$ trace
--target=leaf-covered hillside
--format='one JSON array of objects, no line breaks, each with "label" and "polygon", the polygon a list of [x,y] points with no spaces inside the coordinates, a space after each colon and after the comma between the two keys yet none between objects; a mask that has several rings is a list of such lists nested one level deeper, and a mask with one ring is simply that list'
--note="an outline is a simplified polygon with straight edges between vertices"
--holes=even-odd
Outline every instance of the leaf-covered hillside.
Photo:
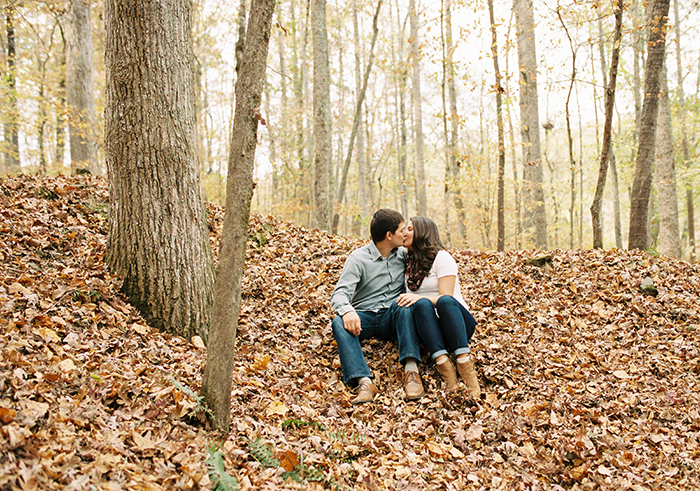
[{"label": "leaf-covered hillside", "polygon": [[[362,242],[259,217],[252,218],[234,378],[231,433],[224,436],[206,429],[196,396],[206,355],[204,344],[156,332],[117,294],[121,282],[102,265],[107,228],[107,194],[104,182],[96,178],[22,176],[0,180],[0,489],[141,490],[212,489],[218,480],[219,489],[441,489],[614,490],[697,489],[700,482],[700,354],[698,350],[700,267],[685,262],[628,251],[551,251],[551,266],[527,265],[537,252],[486,253],[456,250],[463,290],[478,321],[473,347],[483,391],[482,400],[470,400],[464,387],[445,394],[426,355],[422,368],[428,395],[416,403],[404,403],[395,344],[370,343],[365,347],[382,393],[372,405],[350,406],[351,395],[339,381],[339,363],[328,325],[331,317],[328,300],[347,254]],[[223,209],[209,206],[214,251],[223,221]],[[649,276],[658,294],[644,294],[639,285]]]}]

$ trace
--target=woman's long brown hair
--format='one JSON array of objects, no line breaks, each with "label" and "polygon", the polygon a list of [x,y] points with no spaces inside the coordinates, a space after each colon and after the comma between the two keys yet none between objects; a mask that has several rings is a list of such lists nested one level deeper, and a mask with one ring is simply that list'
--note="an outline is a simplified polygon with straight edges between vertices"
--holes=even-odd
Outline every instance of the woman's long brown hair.
[{"label": "woman's long brown hair", "polygon": [[411,248],[408,252],[409,255],[416,264],[417,270],[424,277],[428,275],[438,251],[445,249],[440,239],[437,226],[432,219],[425,217],[412,217],[411,220],[414,232]]}]

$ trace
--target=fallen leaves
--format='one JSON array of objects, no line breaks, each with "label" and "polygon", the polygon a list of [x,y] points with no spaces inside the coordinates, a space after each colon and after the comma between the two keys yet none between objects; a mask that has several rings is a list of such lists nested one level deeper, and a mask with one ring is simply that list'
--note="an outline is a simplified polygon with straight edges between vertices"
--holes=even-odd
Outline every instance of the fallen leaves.
[{"label": "fallen leaves", "polygon": [[[700,352],[698,348],[700,276],[699,266],[633,251],[551,251],[544,268],[525,262],[535,256],[530,250],[501,253],[455,251],[463,290],[478,323],[471,345],[484,395],[480,401],[471,401],[463,387],[452,393],[441,393],[439,376],[426,355],[421,366],[427,394],[420,402],[404,403],[396,343],[365,342],[367,357],[381,392],[374,403],[356,408],[348,403],[352,396],[339,380],[337,352],[328,325],[332,316],[327,302],[348,253],[363,242],[299,227],[267,217],[252,217],[235,360],[231,434],[224,436],[204,428],[197,394],[207,350],[199,338],[188,341],[156,332],[117,294],[121,283],[101,263],[106,239],[106,186],[99,178],[41,178],[23,176],[0,180],[0,317],[0,489],[193,489],[209,487],[204,451],[211,442],[221,442],[227,466],[245,489],[299,489],[299,484],[283,476],[303,466],[320,474],[303,474],[306,489],[320,489],[331,482],[354,489],[695,489],[700,481]],[[248,442],[259,439],[273,451],[279,467],[265,467],[251,457]],[[213,249],[217,251],[224,210],[208,204]],[[650,296],[640,289],[651,281],[658,294]]]}]

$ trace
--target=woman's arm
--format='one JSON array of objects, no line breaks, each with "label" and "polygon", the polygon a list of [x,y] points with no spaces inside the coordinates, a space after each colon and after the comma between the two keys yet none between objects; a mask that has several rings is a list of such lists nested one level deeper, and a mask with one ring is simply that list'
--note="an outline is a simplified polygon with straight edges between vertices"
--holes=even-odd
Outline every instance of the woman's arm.
[{"label": "woman's arm", "polygon": [[427,298],[435,305],[440,296],[447,295],[453,295],[456,281],[456,276],[452,275],[449,275],[438,278],[438,288],[439,294],[436,296],[425,296],[413,293],[402,293],[397,300],[397,305],[407,307],[412,305],[421,298]]}]

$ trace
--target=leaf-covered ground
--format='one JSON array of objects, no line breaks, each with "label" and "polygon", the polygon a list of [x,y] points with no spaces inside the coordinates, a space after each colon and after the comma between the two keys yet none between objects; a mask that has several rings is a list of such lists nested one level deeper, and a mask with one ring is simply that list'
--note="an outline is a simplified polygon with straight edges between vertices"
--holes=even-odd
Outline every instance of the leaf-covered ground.
[{"label": "leaf-covered ground", "polygon": [[[473,347],[483,392],[481,401],[470,400],[463,385],[454,393],[442,393],[436,371],[425,356],[421,367],[428,394],[420,402],[404,403],[395,344],[370,343],[365,347],[382,393],[372,405],[350,406],[351,395],[339,381],[339,363],[329,327],[329,297],[347,254],[362,242],[259,217],[252,218],[234,377],[231,432],[225,437],[203,426],[196,397],[206,356],[204,345],[154,331],[117,292],[121,282],[102,265],[107,228],[107,194],[104,182],[98,178],[23,177],[0,179],[0,489],[148,490],[213,488],[208,462],[235,478],[241,489],[613,489],[617,490],[696,489],[700,486],[700,355],[698,350],[700,267],[685,262],[628,251],[552,251],[551,268],[526,264],[537,252],[484,253],[473,251],[456,252],[464,293],[478,322]],[[224,216],[221,208],[209,207],[214,251]],[[645,296],[639,286],[649,276],[659,294]]]}]

